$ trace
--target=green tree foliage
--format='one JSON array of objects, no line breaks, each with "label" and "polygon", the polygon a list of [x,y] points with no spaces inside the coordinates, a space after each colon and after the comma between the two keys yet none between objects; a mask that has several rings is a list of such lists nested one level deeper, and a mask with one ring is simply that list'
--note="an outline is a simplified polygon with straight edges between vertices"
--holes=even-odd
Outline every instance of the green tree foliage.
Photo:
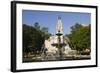
[{"label": "green tree foliage", "polygon": [[33,25],[35,26],[31,26],[24,24],[23,25],[23,51],[27,53],[30,52],[35,51],[33,52],[40,51],[42,46],[43,46],[45,39],[46,38],[50,36],[48,32],[48,28],[44,27],[41,29],[40,30],[40,26],[38,22],[37,22]]},{"label": "green tree foliage", "polygon": [[31,34],[31,30],[32,28],[31,27],[24,24],[23,25],[23,51],[25,52],[29,52],[31,50],[29,49],[28,49],[31,41],[32,39],[30,35]]},{"label": "green tree foliage", "polygon": [[84,26],[80,24],[76,23],[75,25],[71,27],[71,31],[72,29],[71,34],[68,35],[68,36],[73,44],[75,49],[79,51],[82,51],[88,48],[89,50],[90,48],[91,44],[90,46],[91,42],[90,44],[91,39],[91,35],[90,32],[91,34],[90,25],[88,26]]},{"label": "green tree foliage", "polygon": [[43,36],[46,38],[44,39],[48,39],[51,35],[48,31],[48,28],[47,27],[43,27],[41,30],[43,34]]},{"label": "green tree foliage", "polygon": [[40,30],[40,26],[38,22],[35,22],[34,27],[35,29]]}]

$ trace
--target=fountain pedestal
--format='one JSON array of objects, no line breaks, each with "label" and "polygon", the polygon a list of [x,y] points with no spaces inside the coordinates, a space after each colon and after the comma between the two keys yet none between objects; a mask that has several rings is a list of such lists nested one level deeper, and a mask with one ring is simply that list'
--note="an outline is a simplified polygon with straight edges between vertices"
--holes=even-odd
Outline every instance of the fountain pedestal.
[{"label": "fountain pedestal", "polygon": [[63,42],[65,41],[61,42],[61,38],[60,38],[63,34],[59,32],[56,34],[58,38],[58,42],[57,43],[53,43],[52,46],[56,46],[54,47],[58,48],[59,54],[59,60],[62,60],[63,56],[63,46],[67,45]]}]

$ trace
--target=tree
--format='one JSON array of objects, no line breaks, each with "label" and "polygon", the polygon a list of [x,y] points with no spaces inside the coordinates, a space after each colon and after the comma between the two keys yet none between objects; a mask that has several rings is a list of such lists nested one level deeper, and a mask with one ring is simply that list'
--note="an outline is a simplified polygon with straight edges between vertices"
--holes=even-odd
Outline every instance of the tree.
[{"label": "tree", "polygon": [[45,39],[49,37],[50,35],[49,31],[48,33],[48,28],[44,27],[43,26],[42,30],[38,22],[37,22],[33,25],[35,26],[31,26],[24,24],[23,25],[23,51],[27,53],[30,52],[35,51],[33,52],[40,51],[44,43]]},{"label": "tree", "polygon": [[48,32],[48,28],[47,27],[43,27],[41,30],[43,33],[44,38],[47,39],[52,35]]},{"label": "tree", "polygon": [[88,48],[89,50],[90,48],[91,44],[90,46],[91,42],[90,44],[91,38],[91,36],[90,31],[91,33],[90,25],[88,26],[84,26],[80,24],[76,23],[75,25],[71,27],[71,32],[68,36],[73,44],[74,44],[74,48],[79,51],[82,51]]},{"label": "tree", "polygon": [[35,22],[34,24],[34,28],[38,30],[40,30],[40,26],[38,22]]},{"label": "tree", "polygon": [[73,34],[78,30],[79,30],[80,27],[81,29],[82,25],[78,23],[75,24],[75,25],[71,27],[71,33]]},{"label": "tree", "polygon": [[41,50],[42,44],[45,42],[43,40],[45,39],[43,38],[40,31],[35,28],[34,27],[23,24],[23,51],[29,53],[27,52],[37,51]]},{"label": "tree", "polygon": [[26,25],[27,24],[23,24],[23,51],[27,53],[31,50],[29,49],[30,43],[32,39],[30,33],[31,35],[31,27]]}]

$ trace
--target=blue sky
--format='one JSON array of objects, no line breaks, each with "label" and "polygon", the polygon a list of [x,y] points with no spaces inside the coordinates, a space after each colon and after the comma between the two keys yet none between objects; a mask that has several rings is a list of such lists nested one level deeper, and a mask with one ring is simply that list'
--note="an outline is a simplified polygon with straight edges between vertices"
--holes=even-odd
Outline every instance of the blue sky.
[{"label": "blue sky", "polygon": [[32,25],[31,26],[36,22],[39,22],[40,26],[43,27],[48,27],[49,31],[51,34],[55,34],[56,32],[57,18],[59,16],[60,16],[62,21],[63,27],[63,33],[65,34],[69,34],[71,30],[70,27],[74,25],[76,24],[74,23],[79,23],[89,25],[87,24],[91,24],[91,14],[89,13],[85,13],[71,12],[62,12],[48,11],[41,11],[27,10],[23,10],[22,13],[22,24]]}]

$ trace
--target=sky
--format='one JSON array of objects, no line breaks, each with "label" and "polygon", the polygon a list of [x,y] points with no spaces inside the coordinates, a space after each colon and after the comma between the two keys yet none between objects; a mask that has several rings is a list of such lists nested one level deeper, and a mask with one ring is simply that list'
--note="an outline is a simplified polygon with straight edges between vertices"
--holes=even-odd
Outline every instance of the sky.
[{"label": "sky", "polygon": [[38,22],[41,27],[47,27],[49,32],[53,35],[56,33],[56,28],[58,16],[60,16],[62,21],[63,27],[63,32],[64,36],[65,34],[69,34],[71,30],[70,27],[74,25],[76,24],[74,23],[78,23],[87,25],[91,24],[91,14],[89,13],[84,13],[80,12],[82,13],[76,12],[64,12],[50,11],[42,11],[28,10],[23,10],[22,13],[22,24],[25,24],[33,26],[35,22]]}]

